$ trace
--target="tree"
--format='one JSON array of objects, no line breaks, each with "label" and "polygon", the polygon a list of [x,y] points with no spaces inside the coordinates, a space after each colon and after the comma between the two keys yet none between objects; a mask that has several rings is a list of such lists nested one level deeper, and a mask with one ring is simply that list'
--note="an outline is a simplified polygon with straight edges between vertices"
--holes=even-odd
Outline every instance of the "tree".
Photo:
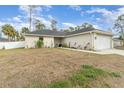
[{"label": "tree", "polygon": [[16,31],[13,26],[9,25],[11,24],[6,24],[2,26],[2,32],[6,35],[8,36],[9,41],[13,39],[14,38],[15,38],[16,33],[15,35]]},{"label": "tree", "polygon": [[21,32],[22,33],[26,33],[30,32],[28,28],[26,27],[22,27]]},{"label": "tree", "polygon": [[25,38],[23,34],[21,32],[20,34],[20,40],[23,40],[21,41],[25,40]]},{"label": "tree", "polygon": [[90,29],[91,30],[95,29],[92,24],[87,23],[83,23],[85,24],[82,24],[81,29]]},{"label": "tree", "polygon": [[35,5],[30,5],[28,6],[29,8],[29,30],[32,31],[32,27],[33,15],[34,11],[37,6]]},{"label": "tree", "polygon": [[53,19],[51,21],[51,25],[52,31],[56,31],[58,29],[56,27],[57,21]]},{"label": "tree", "polygon": [[124,44],[124,14],[123,14],[119,16],[118,17],[115,22],[114,26],[114,30],[120,33],[120,36],[123,40],[123,46]]},{"label": "tree", "polygon": [[20,35],[20,40],[25,40],[24,34],[30,32],[28,28],[26,27],[22,27]]},{"label": "tree", "polygon": [[35,24],[35,28],[36,30],[40,30],[40,31],[44,29],[45,29],[45,25],[39,20],[36,20]]},{"label": "tree", "polygon": [[68,29],[66,29],[62,31],[66,32],[70,32],[70,30]]},{"label": "tree", "polygon": [[73,27],[69,27],[70,31],[74,31],[74,28]]},{"label": "tree", "polygon": [[19,32],[16,32],[16,40],[19,41],[20,40],[20,36]]},{"label": "tree", "polygon": [[16,35],[16,31],[12,31],[10,35],[13,41],[14,40],[15,40]]}]

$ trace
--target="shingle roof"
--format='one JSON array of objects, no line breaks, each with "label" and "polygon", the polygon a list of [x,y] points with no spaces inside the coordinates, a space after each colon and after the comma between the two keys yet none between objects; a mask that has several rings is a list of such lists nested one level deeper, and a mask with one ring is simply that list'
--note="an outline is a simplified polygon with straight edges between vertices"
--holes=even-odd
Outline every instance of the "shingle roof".
[{"label": "shingle roof", "polygon": [[91,31],[95,29],[82,29],[80,30],[76,30],[71,32],[67,32],[66,35],[71,35],[80,33],[85,32]]},{"label": "shingle roof", "polygon": [[60,36],[65,36],[66,34],[66,32],[58,31],[45,30],[41,30],[43,31],[35,31],[27,33],[25,34],[29,34],[42,35],[47,35]]},{"label": "shingle roof", "polygon": [[47,35],[45,36],[56,36],[60,37],[58,36],[62,37],[70,35],[72,35],[84,32],[90,32],[96,30],[98,30],[96,31],[104,34],[110,34],[110,33],[96,29],[86,29],[78,30],[70,32],[56,31],[54,31],[46,29],[45,30],[39,31],[35,31],[24,34],[27,35],[32,35],[43,36]]},{"label": "shingle roof", "polygon": [[78,30],[71,32],[67,32],[59,31],[55,31],[44,29],[46,30],[39,31],[35,31],[27,33],[25,34],[28,35],[48,35],[59,36],[63,36],[75,34],[84,32],[91,31],[91,29],[79,30]]}]

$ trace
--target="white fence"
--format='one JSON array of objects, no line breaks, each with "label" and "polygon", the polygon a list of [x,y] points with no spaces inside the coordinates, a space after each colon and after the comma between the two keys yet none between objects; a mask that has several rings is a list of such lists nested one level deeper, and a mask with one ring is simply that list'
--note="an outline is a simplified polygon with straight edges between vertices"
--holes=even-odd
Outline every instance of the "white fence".
[{"label": "white fence", "polygon": [[0,42],[0,49],[10,49],[17,48],[21,48],[25,47],[25,41],[18,41],[14,42]]}]

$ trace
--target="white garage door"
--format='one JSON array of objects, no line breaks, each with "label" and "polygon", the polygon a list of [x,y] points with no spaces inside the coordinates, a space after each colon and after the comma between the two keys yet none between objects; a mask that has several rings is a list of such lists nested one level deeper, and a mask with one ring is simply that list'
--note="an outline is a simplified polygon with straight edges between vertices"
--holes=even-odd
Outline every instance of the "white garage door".
[{"label": "white garage door", "polygon": [[109,49],[111,48],[112,44],[111,40],[111,36],[99,35],[98,34],[94,40],[95,40],[95,50]]}]

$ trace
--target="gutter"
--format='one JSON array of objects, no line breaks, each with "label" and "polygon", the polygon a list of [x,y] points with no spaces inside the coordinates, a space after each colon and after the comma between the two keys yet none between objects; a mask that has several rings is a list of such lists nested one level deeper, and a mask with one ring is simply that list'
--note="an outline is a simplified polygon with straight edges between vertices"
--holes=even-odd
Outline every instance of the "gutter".
[{"label": "gutter", "polygon": [[25,34],[25,36],[38,36],[36,37],[41,36],[43,36],[46,37],[44,36],[49,37],[66,37],[64,36],[60,36],[50,35],[46,35],[34,34]]}]

